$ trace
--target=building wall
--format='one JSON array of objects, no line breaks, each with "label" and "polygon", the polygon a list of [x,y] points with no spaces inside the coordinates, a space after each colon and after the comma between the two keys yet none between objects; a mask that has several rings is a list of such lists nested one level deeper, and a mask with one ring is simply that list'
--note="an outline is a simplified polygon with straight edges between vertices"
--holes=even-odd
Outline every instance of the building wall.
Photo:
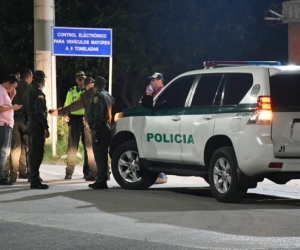
[{"label": "building wall", "polygon": [[300,65],[300,23],[290,23],[288,29],[288,51],[289,63],[291,64],[295,64]]}]

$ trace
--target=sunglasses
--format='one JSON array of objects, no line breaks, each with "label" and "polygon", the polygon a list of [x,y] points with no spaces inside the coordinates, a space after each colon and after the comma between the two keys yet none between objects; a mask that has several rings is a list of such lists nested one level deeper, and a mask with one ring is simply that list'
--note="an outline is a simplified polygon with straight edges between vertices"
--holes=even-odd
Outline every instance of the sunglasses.
[{"label": "sunglasses", "polygon": [[77,78],[78,81],[84,81],[85,78]]}]

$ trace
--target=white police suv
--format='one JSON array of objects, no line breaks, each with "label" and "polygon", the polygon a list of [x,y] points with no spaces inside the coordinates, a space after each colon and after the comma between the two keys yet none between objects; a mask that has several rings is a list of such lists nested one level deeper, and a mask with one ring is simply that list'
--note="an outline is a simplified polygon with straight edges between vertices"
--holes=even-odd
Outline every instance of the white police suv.
[{"label": "white police suv", "polygon": [[187,72],[180,75],[167,84],[164,88],[153,100],[151,96],[144,96],[142,106],[127,109],[116,115],[110,150],[112,161],[112,170],[114,177],[120,186],[126,189],[145,189],[154,184],[158,173],[163,172],[170,175],[189,176],[198,176],[203,178],[209,183],[213,196],[220,202],[237,202],[241,201],[249,188],[255,188],[257,184],[266,178],[278,184],[284,184],[291,180],[300,178],[300,66],[281,66],[279,62],[205,62],[205,69]]}]

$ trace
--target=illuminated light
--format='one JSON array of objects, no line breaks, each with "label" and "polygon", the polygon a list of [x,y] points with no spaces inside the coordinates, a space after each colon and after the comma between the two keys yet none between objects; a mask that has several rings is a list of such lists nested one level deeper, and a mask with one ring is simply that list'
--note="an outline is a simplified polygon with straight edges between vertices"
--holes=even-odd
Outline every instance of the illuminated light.
[{"label": "illuminated light", "polygon": [[272,120],[273,116],[272,111],[270,110],[261,110],[258,115],[258,123],[265,124],[270,124]]},{"label": "illuminated light", "polygon": [[121,111],[120,113],[116,113],[114,117],[114,122],[116,122],[123,117],[123,113]]},{"label": "illuminated light", "polygon": [[271,108],[271,104],[263,103],[262,102],[262,106],[261,104],[263,110],[267,110],[265,109],[270,110]]},{"label": "illuminated light", "polygon": [[261,110],[271,110],[271,97],[269,96],[259,96],[258,99],[257,103],[258,107],[257,106],[259,112],[260,109]]},{"label": "illuminated light", "polygon": [[286,65],[288,66],[283,66],[283,69],[286,70],[290,71],[299,70],[300,68],[299,66],[293,65]]},{"label": "illuminated light", "polygon": [[261,102],[264,103],[270,103],[271,101],[271,100],[270,96],[261,96]]},{"label": "illuminated light", "polygon": [[255,65],[257,66],[262,65],[276,66],[280,66],[281,64],[281,62],[277,61],[206,61],[203,63],[204,67],[204,68],[208,68],[222,66],[232,66]]},{"label": "illuminated light", "polygon": [[281,169],[283,165],[283,163],[279,163],[278,161],[278,163],[274,162],[275,163],[270,163],[269,166],[269,168],[277,169]]},{"label": "illuminated light", "polygon": [[257,102],[257,112],[258,110],[257,123],[260,124],[271,124],[273,118],[271,102],[271,97],[269,96],[259,96]]}]

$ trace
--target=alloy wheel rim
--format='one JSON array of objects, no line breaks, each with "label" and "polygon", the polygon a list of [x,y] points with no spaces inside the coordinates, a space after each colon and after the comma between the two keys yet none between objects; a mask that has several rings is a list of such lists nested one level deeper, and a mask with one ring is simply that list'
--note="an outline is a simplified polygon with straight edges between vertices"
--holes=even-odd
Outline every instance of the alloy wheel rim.
[{"label": "alloy wheel rim", "polygon": [[220,158],[215,162],[214,166],[213,173],[214,186],[216,187],[217,191],[223,194],[227,192],[229,189],[231,185],[231,177],[232,179],[231,167],[228,161],[224,158]]},{"label": "alloy wheel rim", "polygon": [[139,157],[137,152],[129,150],[129,151],[124,152],[120,157],[118,163],[118,170],[121,176],[125,181],[133,183],[140,181],[141,177],[140,175],[139,162]]}]

